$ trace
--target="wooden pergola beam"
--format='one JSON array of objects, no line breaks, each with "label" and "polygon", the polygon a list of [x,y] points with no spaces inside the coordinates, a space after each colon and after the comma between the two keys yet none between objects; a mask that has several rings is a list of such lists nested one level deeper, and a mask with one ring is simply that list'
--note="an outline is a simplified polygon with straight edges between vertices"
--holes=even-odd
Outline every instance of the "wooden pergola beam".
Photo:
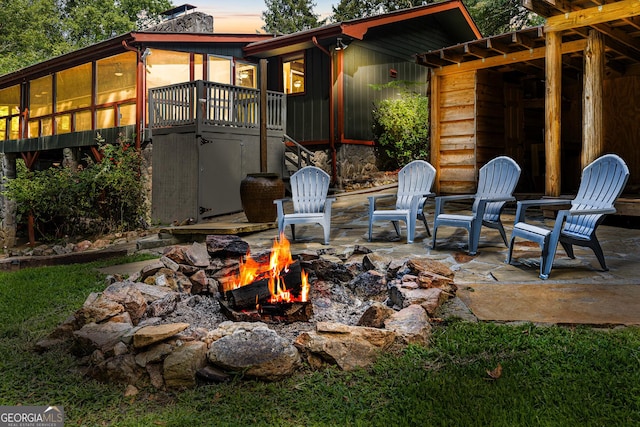
[{"label": "wooden pergola beam", "polygon": [[[489,68],[511,64],[513,63],[545,58],[546,47],[534,48],[536,49],[523,50],[516,52],[465,62],[458,64],[445,66],[433,71],[439,75],[450,74]],[[565,43],[561,43],[559,48],[561,54],[583,51],[586,45],[586,40],[576,40]]]},{"label": "wooden pergola beam", "polygon": [[603,154],[604,148],[603,113],[602,109],[603,101],[604,63],[604,36],[599,32],[595,30],[590,30],[587,46],[585,49],[585,67],[584,74],[582,140],[581,163],[583,169],[585,167],[598,157]]},{"label": "wooden pergola beam", "polygon": [[573,11],[569,11],[559,15],[548,17],[545,26],[545,32],[561,31],[568,30],[580,27],[593,26],[615,20],[630,18],[640,14],[640,1],[636,0],[624,0],[611,3]]}]

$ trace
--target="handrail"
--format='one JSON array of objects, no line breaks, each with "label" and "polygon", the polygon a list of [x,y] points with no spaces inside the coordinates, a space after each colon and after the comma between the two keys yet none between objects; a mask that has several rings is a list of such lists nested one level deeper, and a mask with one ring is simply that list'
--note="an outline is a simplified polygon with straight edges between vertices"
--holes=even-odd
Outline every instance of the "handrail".
[{"label": "handrail", "polygon": [[[307,149],[292,138],[286,134],[283,137],[283,143],[285,148],[285,152],[283,158],[284,166],[284,170],[288,170],[287,166],[287,162],[294,166],[296,171],[305,166],[313,164],[312,160],[313,152]],[[288,154],[295,155],[295,159],[287,155]]]},{"label": "handrail", "polygon": [[[148,94],[149,106],[149,128],[154,129],[197,124],[251,128],[258,128],[260,124],[260,91],[256,89],[217,83],[199,80],[197,81],[181,83],[150,89]],[[272,91],[267,91],[267,129],[274,130],[284,130],[286,117],[286,99],[284,93]]]}]

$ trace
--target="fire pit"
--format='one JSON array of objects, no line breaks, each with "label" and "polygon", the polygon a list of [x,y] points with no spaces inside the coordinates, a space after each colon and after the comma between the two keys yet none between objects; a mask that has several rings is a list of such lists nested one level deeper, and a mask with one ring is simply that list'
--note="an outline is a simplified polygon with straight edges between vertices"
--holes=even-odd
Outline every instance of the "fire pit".
[{"label": "fire pit", "polygon": [[248,250],[244,260],[240,262],[238,273],[229,277],[223,282],[219,302],[223,313],[230,319],[236,321],[261,321],[271,323],[288,323],[300,321],[308,321],[313,314],[312,306],[309,300],[309,291],[308,274],[301,268],[299,260],[294,260],[291,254],[289,242],[282,233],[274,242],[269,257],[254,259]]}]

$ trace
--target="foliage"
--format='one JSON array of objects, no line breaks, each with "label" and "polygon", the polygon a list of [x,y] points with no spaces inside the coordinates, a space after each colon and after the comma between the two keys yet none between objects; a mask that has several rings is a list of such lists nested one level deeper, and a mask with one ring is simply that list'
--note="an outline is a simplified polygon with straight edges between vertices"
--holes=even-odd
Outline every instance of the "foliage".
[{"label": "foliage", "polygon": [[384,99],[376,104],[372,112],[374,140],[378,147],[378,155],[382,169],[394,169],[399,168],[416,159],[429,160],[429,119],[428,98],[422,94],[409,90],[407,82],[392,82],[394,86],[400,87],[400,97]]},{"label": "foliage", "polygon": [[141,177],[141,155],[125,141],[112,145],[99,141],[99,146],[104,155],[103,160],[97,163],[87,158],[88,166],[79,170],[73,170],[67,167],[56,167],[43,170],[28,171],[23,161],[17,161],[17,178],[5,181],[6,196],[17,203],[17,221],[25,223],[30,213],[33,213],[36,228],[43,240],[52,240],[64,237],[135,229],[145,226],[146,205],[144,181]]},{"label": "foliage", "polygon": [[159,13],[171,7],[170,0],[82,0],[0,0],[0,36],[2,43],[0,50],[0,74],[4,74],[48,59],[133,30],[140,29],[157,21]]},{"label": "foliage", "polygon": [[[384,355],[371,369],[345,372],[330,368],[320,371],[302,371],[283,381],[271,383],[239,379],[226,383],[202,385],[192,390],[159,391],[150,387],[141,387],[138,396],[125,397],[124,385],[100,383],[82,375],[77,363],[64,345],[43,353],[33,352],[33,344],[50,333],[83,303],[89,293],[102,291],[105,285],[104,278],[92,264],[26,269],[14,272],[0,272],[0,371],[4,374],[0,383],[0,405],[63,405],[67,425],[160,426],[233,426],[237,425],[268,426],[531,426],[640,425],[640,328],[632,327],[599,330],[594,328],[455,322],[435,326],[430,347],[411,346],[401,353]],[[497,379],[487,375],[501,365],[503,374]]]},{"label": "foliage", "polygon": [[465,0],[464,2],[481,33],[485,37],[496,35],[529,27],[542,24],[544,20],[542,18],[523,7],[520,0]]},{"label": "foliage", "polygon": [[[464,0],[464,3],[483,36],[491,36],[532,26],[542,24],[543,19],[524,8],[519,0]],[[391,12],[400,9],[414,7],[423,4],[434,3],[434,1],[386,0],[382,1],[374,0],[341,0],[336,6],[332,6],[332,14],[330,18],[331,22],[339,22]]]},{"label": "foliage", "polygon": [[317,27],[324,25],[325,21],[318,19],[319,15],[313,13],[312,9],[316,5],[310,0],[265,0],[266,10],[261,13],[265,24],[262,28],[268,33],[279,34],[288,34]]}]

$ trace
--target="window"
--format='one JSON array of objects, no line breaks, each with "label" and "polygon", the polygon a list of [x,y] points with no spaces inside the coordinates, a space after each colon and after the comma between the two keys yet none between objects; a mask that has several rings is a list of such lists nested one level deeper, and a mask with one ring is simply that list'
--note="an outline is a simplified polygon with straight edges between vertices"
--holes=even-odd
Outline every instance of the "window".
[{"label": "window", "polygon": [[230,58],[208,55],[208,80],[212,82],[224,84],[232,84],[231,79],[231,66],[232,62]]},{"label": "window", "polygon": [[136,95],[136,54],[133,52],[116,55],[111,57],[96,61],[97,69],[97,104],[105,104],[130,99],[135,99]]},{"label": "window", "polygon": [[244,87],[253,88],[257,88],[257,68],[254,64],[241,63],[236,63],[235,81],[235,85]]},{"label": "window", "polygon": [[303,93],[305,90],[305,77],[304,56],[303,52],[295,55],[283,58],[283,82],[284,92],[287,94]]},{"label": "window", "polygon": [[8,140],[19,139],[19,125],[20,103],[20,85],[16,85],[0,90],[0,140],[10,139]]},{"label": "window", "polygon": [[150,49],[151,53],[146,59],[146,77],[147,89],[152,88],[165,86],[177,83],[186,82],[190,81],[191,76],[190,69],[190,53],[155,49]]},{"label": "window", "polygon": [[[92,63],[87,63],[82,65],[65,70],[56,73],[56,112],[62,112],[91,107],[92,83]],[[70,128],[64,128],[67,132],[71,130]]]}]

